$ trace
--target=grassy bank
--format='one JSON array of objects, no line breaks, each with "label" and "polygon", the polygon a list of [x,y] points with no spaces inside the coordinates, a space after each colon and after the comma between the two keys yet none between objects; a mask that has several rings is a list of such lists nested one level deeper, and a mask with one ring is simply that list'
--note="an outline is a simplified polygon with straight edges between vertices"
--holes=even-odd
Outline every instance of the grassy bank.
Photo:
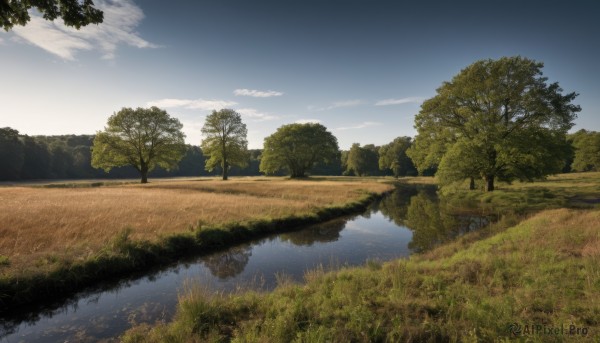
[{"label": "grassy bank", "polygon": [[[457,249],[453,243],[440,247],[428,254],[378,265],[372,263],[366,267],[346,269],[327,273],[320,269],[305,274],[306,284],[298,285],[284,281],[273,293],[210,294],[199,287],[192,287],[181,296],[176,320],[169,324],[160,324],[154,327],[140,326],[129,331],[124,340],[128,342],[202,342],[207,341],[292,342],[473,341],[506,341],[512,336],[508,326],[515,322],[522,339],[535,342],[596,340],[600,338],[600,219],[600,211],[559,209],[544,211],[521,223],[496,235]],[[548,328],[579,329],[579,335],[548,334],[537,330],[538,326]]]},{"label": "grassy bank", "polygon": [[325,220],[365,208],[375,197],[391,189],[389,185],[371,180],[333,181],[325,179],[297,181],[269,178],[253,178],[223,182],[207,179],[161,182],[144,185],[120,185],[112,187],[80,187],[70,188],[10,187],[0,188],[0,200],[5,205],[0,215],[0,312],[9,311],[17,305],[33,303],[50,297],[72,292],[107,278],[114,278],[173,261],[183,256],[207,252],[259,236]]}]

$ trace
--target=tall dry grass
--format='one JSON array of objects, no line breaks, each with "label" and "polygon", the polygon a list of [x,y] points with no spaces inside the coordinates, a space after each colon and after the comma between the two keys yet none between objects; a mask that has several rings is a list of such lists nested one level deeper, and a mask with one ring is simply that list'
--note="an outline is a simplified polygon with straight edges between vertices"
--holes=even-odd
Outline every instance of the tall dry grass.
[{"label": "tall dry grass", "polygon": [[314,212],[318,208],[346,203],[357,200],[367,192],[384,192],[391,186],[377,182],[300,181],[264,178],[223,182],[214,180],[157,182],[145,185],[124,185],[112,187],[78,188],[54,188],[10,187],[0,188],[0,256],[8,257],[9,263],[0,266],[0,272],[12,274],[16,271],[33,268],[42,268],[50,261],[61,259],[85,259],[94,254],[127,227],[131,228],[130,238],[153,241],[170,234],[183,232],[200,224],[219,224],[263,218],[282,218],[290,215]]}]

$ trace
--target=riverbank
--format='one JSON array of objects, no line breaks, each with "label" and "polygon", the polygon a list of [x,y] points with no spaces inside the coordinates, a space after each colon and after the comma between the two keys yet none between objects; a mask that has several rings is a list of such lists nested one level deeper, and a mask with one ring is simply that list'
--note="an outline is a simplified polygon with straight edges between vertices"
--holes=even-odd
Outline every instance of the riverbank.
[{"label": "riverbank", "polygon": [[[304,284],[295,284],[283,278],[278,288],[272,293],[245,292],[234,294],[211,294],[199,286],[192,286],[181,296],[176,317],[172,322],[155,326],[141,325],[130,330],[123,338],[125,342],[249,341],[369,342],[378,341],[504,341],[514,337],[533,342],[596,340],[600,338],[600,247],[600,211],[597,207],[600,191],[599,173],[560,175],[540,183],[505,185],[498,192],[488,193],[458,191],[447,205],[461,198],[480,204],[483,211],[509,212],[508,216],[488,229],[468,234],[455,241],[408,259],[329,272],[319,269],[306,273]],[[514,223],[514,214],[529,217],[519,223]],[[464,203],[456,202],[457,211],[467,207]]]},{"label": "riverbank", "polygon": [[2,312],[8,312],[17,305],[31,304],[69,294],[106,279],[113,279],[172,262],[184,256],[198,255],[271,233],[289,230],[362,210],[376,198],[391,190],[392,186],[375,180],[356,179],[341,181],[333,181],[322,178],[298,181],[279,178],[246,178],[227,182],[204,179],[181,181],[159,182],[146,185],[122,185],[106,187],[49,188],[9,187],[0,189],[0,199],[8,208],[0,216],[2,251],[10,253],[0,256],[0,301]]}]

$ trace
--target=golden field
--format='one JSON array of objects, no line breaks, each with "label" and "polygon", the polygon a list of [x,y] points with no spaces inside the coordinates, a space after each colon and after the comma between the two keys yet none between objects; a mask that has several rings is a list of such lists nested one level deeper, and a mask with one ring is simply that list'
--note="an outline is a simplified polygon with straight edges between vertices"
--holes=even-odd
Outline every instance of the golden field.
[{"label": "golden field", "polygon": [[255,219],[272,219],[315,212],[319,208],[335,205],[340,205],[361,199],[366,192],[379,193],[392,189],[390,185],[373,180],[356,179],[345,181],[334,181],[323,178],[312,180],[292,180],[280,178],[246,178],[234,179],[224,182],[216,179],[201,178],[192,180],[173,180],[155,181],[147,185],[133,184],[97,187],[53,188],[18,186],[0,188],[0,201],[3,205],[0,214],[0,255],[9,260],[0,269],[4,275],[27,269],[44,269],[44,265],[60,259],[85,260],[96,253],[127,227],[131,228],[131,239],[154,241],[171,234],[181,233],[199,225],[216,225],[231,222],[242,222]]}]

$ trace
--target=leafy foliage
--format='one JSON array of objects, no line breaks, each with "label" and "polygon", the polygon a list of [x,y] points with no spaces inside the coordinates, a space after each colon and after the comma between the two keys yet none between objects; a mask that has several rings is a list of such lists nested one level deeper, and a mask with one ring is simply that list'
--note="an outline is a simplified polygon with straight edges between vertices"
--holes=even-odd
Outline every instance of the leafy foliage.
[{"label": "leafy foliage", "polygon": [[406,154],[407,150],[412,144],[412,139],[409,137],[398,137],[388,144],[379,148],[379,168],[382,170],[391,170],[396,178],[400,176],[412,175],[416,175],[416,169],[410,158]]},{"label": "leafy foliage", "polygon": [[24,161],[23,154],[23,147],[19,139],[18,131],[7,127],[3,128],[0,128],[0,162],[0,180],[9,180],[18,176]]},{"label": "leafy foliage", "polygon": [[204,155],[209,158],[206,162],[206,171],[212,171],[216,166],[221,166],[223,180],[227,180],[229,168],[233,165],[241,167],[245,167],[248,163],[249,156],[247,148],[247,132],[246,125],[242,122],[240,114],[230,109],[223,109],[219,111],[213,111],[211,115],[207,116],[206,121],[202,129],[202,134],[205,137],[201,145]]},{"label": "leafy foliage", "polygon": [[353,143],[349,151],[348,152],[346,164],[346,170],[347,174],[351,175],[353,174],[359,176],[370,176],[379,175],[379,149],[371,144],[361,147],[359,143]]},{"label": "leafy foliage", "polygon": [[418,135],[415,146],[409,153],[420,171],[439,163],[442,175],[449,181],[474,177],[483,178],[486,182],[486,189],[491,192],[494,188],[494,180],[532,180],[561,170],[567,155],[566,133],[572,126],[580,107],[571,103],[578,94],[574,93],[563,95],[558,83],[547,84],[541,72],[543,64],[521,57],[507,57],[497,60],[482,60],[474,63],[463,70],[449,82],[445,82],[437,90],[436,96],[424,102],[415,120]]},{"label": "leafy foliage", "polygon": [[581,130],[573,135],[572,139],[575,150],[575,154],[572,166],[572,169],[578,171],[600,171],[600,132]]},{"label": "leafy foliage", "polygon": [[44,19],[52,21],[60,17],[63,19],[65,25],[74,27],[78,29],[83,26],[102,23],[103,19],[103,12],[95,7],[92,0],[46,0],[42,1],[20,0],[12,0],[8,1],[0,1],[0,26],[7,31],[11,29],[15,25],[25,26],[30,20],[29,9],[34,8],[42,14]]},{"label": "leafy foliage", "polygon": [[133,166],[141,175],[141,182],[146,184],[148,172],[159,166],[168,169],[175,168],[185,153],[184,135],[181,131],[182,125],[177,119],[169,116],[167,112],[156,107],[148,109],[140,108],[134,109],[124,108],[109,118],[105,131],[97,133],[92,150],[92,167],[101,168],[107,171],[114,167],[129,165]]},{"label": "leafy foliage", "polygon": [[285,168],[293,178],[300,177],[304,177],[317,163],[322,162],[326,163],[334,160],[339,159],[339,150],[336,138],[323,125],[316,123],[308,123],[304,124],[290,124],[280,127],[275,133],[270,136],[265,138],[264,149],[261,159],[260,167],[260,171],[269,174],[273,174]]}]

